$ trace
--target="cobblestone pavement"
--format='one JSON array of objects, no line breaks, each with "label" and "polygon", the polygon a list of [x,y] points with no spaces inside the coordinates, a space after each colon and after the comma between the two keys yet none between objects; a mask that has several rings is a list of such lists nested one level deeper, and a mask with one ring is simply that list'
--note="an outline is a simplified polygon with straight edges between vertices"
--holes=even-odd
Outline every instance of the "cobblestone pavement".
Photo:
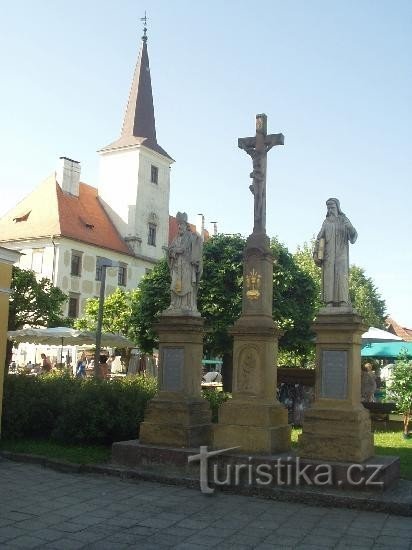
[{"label": "cobblestone pavement", "polygon": [[344,509],[324,508],[221,493],[207,496],[194,489],[163,485],[146,481],[123,481],[117,478],[94,475],[61,473],[35,465],[17,463],[0,459],[0,549],[20,548],[89,549],[118,549],[134,547],[140,550],[166,548],[201,550],[211,546],[221,549],[256,549],[263,550],[275,548],[316,550],[349,548],[354,549],[412,549],[412,518],[378,513]]}]

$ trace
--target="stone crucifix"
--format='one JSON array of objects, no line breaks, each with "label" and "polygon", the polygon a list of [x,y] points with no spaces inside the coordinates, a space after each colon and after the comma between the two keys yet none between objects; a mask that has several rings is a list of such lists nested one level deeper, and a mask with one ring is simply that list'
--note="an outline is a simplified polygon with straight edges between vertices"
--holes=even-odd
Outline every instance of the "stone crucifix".
[{"label": "stone crucifix", "polygon": [[242,149],[252,158],[253,166],[253,170],[250,175],[254,182],[249,187],[254,196],[254,224],[253,233],[266,233],[266,181],[267,159],[267,152],[274,146],[284,144],[284,137],[282,133],[267,135],[267,116],[264,114],[256,114],[256,137],[238,138],[238,147]]}]

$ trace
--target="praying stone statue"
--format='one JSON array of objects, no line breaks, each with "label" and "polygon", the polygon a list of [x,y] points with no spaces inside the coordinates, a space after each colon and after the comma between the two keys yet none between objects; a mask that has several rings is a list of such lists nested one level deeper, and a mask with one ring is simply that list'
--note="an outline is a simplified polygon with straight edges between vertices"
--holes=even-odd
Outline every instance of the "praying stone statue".
[{"label": "praying stone statue", "polygon": [[178,227],[178,233],[172,242],[168,250],[168,261],[171,277],[171,303],[167,311],[168,314],[192,314],[199,315],[197,308],[197,294],[203,266],[202,257],[203,242],[199,234],[192,232],[187,221],[187,214],[178,212],[176,216]]},{"label": "praying stone statue", "polygon": [[317,266],[322,267],[322,299],[326,306],[333,307],[351,307],[349,292],[349,242],[353,244],[357,238],[357,232],[349,220],[341,210],[339,200],[335,198],[331,198],[326,201],[327,212],[326,218],[318,235],[315,243],[314,256],[314,260]]}]

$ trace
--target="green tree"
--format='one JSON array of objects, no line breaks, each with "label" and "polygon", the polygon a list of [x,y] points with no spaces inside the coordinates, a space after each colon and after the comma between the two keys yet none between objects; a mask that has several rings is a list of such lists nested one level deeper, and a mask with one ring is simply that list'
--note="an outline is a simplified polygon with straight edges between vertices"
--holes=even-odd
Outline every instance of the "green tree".
[{"label": "green tree", "polygon": [[[218,235],[204,243],[204,271],[199,290],[198,307],[205,321],[206,334],[205,339],[205,353],[212,355],[224,355],[231,352],[232,342],[228,330],[240,316],[242,304],[243,254],[246,241],[241,235]],[[270,245],[276,259],[274,269],[274,298],[273,303],[274,317],[284,333],[280,341],[281,348],[301,354],[306,354],[311,347],[310,323],[314,317],[313,306],[315,295],[315,288],[312,281],[295,263],[292,256],[275,238]],[[167,265],[165,261],[156,265],[151,274],[145,277],[139,286],[140,296],[133,309],[132,320],[140,347],[150,353],[157,344],[156,336],[152,328],[153,323],[170,302],[169,293],[170,279]]]},{"label": "green tree", "polygon": [[205,326],[207,331],[205,339],[205,353],[212,356],[223,355],[232,348],[232,338],[228,333],[228,328],[233,325],[236,319],[240,317],[242,306],[243,252],[245,245],[245,239],[240,235],[225,235],[221,234],[214,237],[204,243],[204,268],[199,290],[198,307],[205,321]]},{"label": "green tree", "polygon": [[285,246],[276,239],[272,239],[271,248],[275,258],[274,275],[273,315],[278,327],[284,332],[279,341],[279,348],[280,352],[279,363],[287,362],[304,366],[313,355],[314,346],[311,328],[317,302],[318,288],[311,275],[302,268]]},{"label": "green tree", "polygon": [[14,266],[12,272],[11,291],[9,305],[9,311],[8,330],[19,330],[25,325],[29,325],[33,327],[54,327],[63,324],[65,319],[62,315],[62,306],[66,302],[68,297],[59,288],[55,287],[49,279],[45,278],[37,280],[34,272],[29,270],[25,270]]},{"label": "green tree", "polygon": [[404,421],[404,435],[408,436],[409,423],[412,416],[412,360],[408,360],[407,354],[406,353],[400,354],[399,359],[395,362],[395,366],[392,371],[391,380],[389,391],[390,396],[394,399],[398,412],[403,415]]},{"label": "green tree", "polygon": [[316,312],[321,306],[321,269],[317,267],[313,260],[314,240],[309,243],[305,242],[302,246],[298,246],[296,251],[293,255],[295,261],[301,270],[311,277],[316,289],[315,306]]},{"label": "green tree", "polygon": [[[129,337],[130,329],[130,323],[133,305],[139,298],[139,289],[128,291],[118,288],[114,292],[107,296],[104,301],[103,318],[102,328],[103,332],[119,333]],[[74,325],[76,329],[95,331],[97,326],[97,322],[99,305],[99,299],[92,298],[87,300],[83,317],[75,320]]]},{"label": "green tree", "polygon": [[367,325],[385,329],[386,306],[385,301],[379,293],[371,278],[366,276],[364,269],[354,265],[351,265],[349,275],[349,288],[351,300],[357,310],[364,320]]},{"label": "green tree", "polygon": [[152,271],[143,278],[140,283],[138,288],[139,292],[138,299],[133,301],[131,311],[129,337],[133,338],[138,344],[141,350],[146,353],[152,353],[153,348],[157,346],[157,336],[153,329],[153,325],[159,317],[160,313],[170,305],[170,296],[169,292],[170,282],[170,276],[168,266],[166,260],[162,260],[154,267]]},{"label": "green tree", "polygon": [[[385,328],[386,306],[385,301],[381,296],[371,278],[366,276],[364,269],[352,264],[349,270],[349,290],[352,303],[367,324],[379,328]],[[299,267],[312,278],[315,284],[317,291],[315,310],[317,311],[322,305],[321,300],[321,269],[315,265],[312,257],[314,241],[310,243],[304,243],[303,247],[298,247],[297,251],[294,255],[294,258]]]},{"label": "green tree", "polygon": [[206,354],[213,357],[221,356],[223,360],[222,370],[224,390],[231,391],[232,385],[232,336],[229,335],[228,330],[240,316],[242,307],[243,252],[245,245],[245,239],[240,235],[226,235],[220,234],[205,242],[203,258],[204,264],[204,271],[199,290],[198,304],[199,310],[205,320],[206,333],[204,350]]},{"label": "green tree", "polygon": [[[49,279],[45,278],[37,280],[34,272],[29,270],[25,270],[14,266],[12,272],[11,290],[9,304],[9,309],[8,330],[21,330],[26,324],[35,327],[53,327],[63,325],[67,325],[67,319],[62,316],[62,306],[66,302],[68,297],[59,288],[55,287]],[[12,342],[8,341],[6,359],[6,370],[11,359],[12,349]]]}]

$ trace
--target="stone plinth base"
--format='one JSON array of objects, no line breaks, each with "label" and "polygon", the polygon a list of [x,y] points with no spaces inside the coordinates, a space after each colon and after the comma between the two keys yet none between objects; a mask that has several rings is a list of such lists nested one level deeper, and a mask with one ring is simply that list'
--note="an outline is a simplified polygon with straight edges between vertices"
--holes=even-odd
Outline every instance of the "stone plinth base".
[{"label": "stone plinth base", "polygon": [[309,409],[305,413],[303,432],[299,438],[299,453],[302,457],[323,460],[334,460],[352,462],[361,462],[373,456],[374,452],[373,435],[371,431],[371,426],[369,412],[361,405],[358,409],[346,410],[334,408],[330,409],[317,408]]},{"label": "stone plinth base", "polygon": [[150,401],[145,413],[145,420],[140,426],[140,442],[144,444],[161,445],[168,445],[178,447],[196,447],[202,445],[209,445],[211,442],[211,413],[209,405],[204,399],[183,401],[184,400],[163,399],[158,397]]},{"label": "stone plinth base", "polygon": [[233,399],[222,404],[219,410],[219,423],[213,427],[213,448],[239,447],[239,453],[261,453],[270,454],[276,452],[283,452],[290,449],[290,433],[291,429],[288,424],[287,411],[280,403],[261,403],[247,400]]},{"label": "stone plinth base", "polygon": [[[334,488],[353,490],[383,491],[399,479],[400,463],[398,457],[376,456],[366,461],[359,463],[332,461],[320,461],[300,458],[291,453],[254,455],[246,456],[232,452],[223,453],[217,456],[209,456],[207,460],[207,482],[209,487],[226,488],[241,492],[245,489],[254,489],[269,496],[271,490],[279,488],[283,490],[301,488],[317,489],[320,494]],[[144,445],[136,440],[113,443],[112,448],[112,463],[125,467],[150,472],[161,480],[184,480],[199,484],[199,460],[188,462],[189,455],[199,455],[199,448],[184,449],[162,446]],[[313,492],[311,497],[315,498],[317,493]]]}]

